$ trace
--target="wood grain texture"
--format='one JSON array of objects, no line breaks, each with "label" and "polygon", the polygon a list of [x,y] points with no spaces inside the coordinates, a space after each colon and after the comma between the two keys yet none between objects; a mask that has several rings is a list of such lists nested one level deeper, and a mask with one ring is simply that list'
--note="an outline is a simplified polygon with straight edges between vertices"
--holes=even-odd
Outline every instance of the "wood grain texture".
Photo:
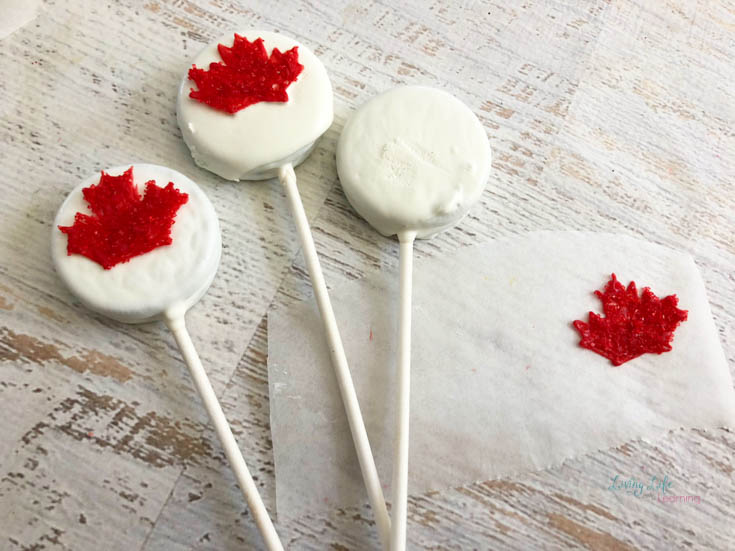
[{"label": "wood grain texture", "polygon": [[[0,179],[3,220],[0,238],[0,482],[0,549],[257,549],[261,542],[171,338],[161,323],[128,327],[90,314],[61,285],[50,265],[48,238],[53,218],[64,197],[81,179],[102,168],[139,161],[170,165],[201,184],[212,200],[222,222],[224,253],[221,268],[210,291],[188,316],[189,327],[268,507],[274,511],[274,471],[269,425],[266,312],[312,295],[284,197],[276,183],[231,184],[195,167],[181,138],[175,120],[175,92],[192,56],[207,42],[229,30],[252,27],[282,31],[311,46],[327,66],[335,91],[335,123],[297,175],[329,287],[397,264],[397,242],[377,236],[349,207],[338,184],[334,162],[335,142],[350,111],[374,94],[397,84],[420,83],[446,88],[471,106],[487,129],[494,152],[492,180],[481,201],[458,227],[416,247],[418,256],[430,256],[500,236],[542,229],[579,229],[622,232],[690,252],[703,273],[718,330],[731,368],[735,359],[735,191],[735,94],[732,90],[735,8],[731,3],[541,0],[519,3],[364,0],[344,3],[316,0],[290,3],[169,0],[124,0],[111,4],[47,1],[39,18],[0,43]],[[560,468],[413,497],[409,501],[408,542],[413,549],[587,549],[735,549],[735,436],[729,430],[674,431],[652,442],[634,442],[569,461]],[[297,519],[277,526],[289,549],[378,549],[371,511],[367,506]],[[639,478],[668,475],[677,494],[701,496],[701,503],[669,503],[607,491],[611,475]]]}]

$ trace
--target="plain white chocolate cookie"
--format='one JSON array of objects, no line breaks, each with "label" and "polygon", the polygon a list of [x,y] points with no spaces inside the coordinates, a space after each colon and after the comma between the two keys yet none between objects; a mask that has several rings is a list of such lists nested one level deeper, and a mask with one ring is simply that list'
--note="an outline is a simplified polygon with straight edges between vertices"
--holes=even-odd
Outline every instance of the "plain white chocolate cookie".
[{"label": "plain white chocolate cookie", "polygon": [[423,86],[411,86],[392,89],[366,102],[348,120],[340,137],[337,150],[337,169],[344,192],[355,210],[382,234],[388,236],[414,230],[417,238],[427,238],[458,223],[482,194],[491,170],[491,150],[484,128],[469,108],[453,96],[443,91]]}]

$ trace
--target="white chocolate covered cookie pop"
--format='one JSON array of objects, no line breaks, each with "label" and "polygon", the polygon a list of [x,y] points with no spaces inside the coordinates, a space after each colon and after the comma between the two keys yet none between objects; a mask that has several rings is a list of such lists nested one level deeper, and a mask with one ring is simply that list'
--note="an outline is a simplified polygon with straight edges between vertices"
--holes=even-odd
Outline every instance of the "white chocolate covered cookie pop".
[{"label": "white chocolate covered cookie pop", "polygon": [[395,88],[370,100],[358,109],[347,122],[338,143],[337,168],[344,192],[355,210],[383,235],[397,235],[400,243],[400,312],[399,319],[396,427],[392,490],[392,520],[390,540],[390,551],[404,551],[406,542],[411,332],[412,253],[414,238],[427,238],[458,223],[482,194],[491,169],[491,150],[483,127],[468,107],[446,92],[422,86]]},{"label": "white chocolate covered cookie pop", "polygon": [[491,151],[484,129],[477,118],[467,106],[446,92],[422,86],[395,88],[366,102],[348,120],[338,142],[337,165],[340,180],[346,196],[357,212],[382,234],[387,236],[413,230],[418,238],[425,238],[457,224],[478,199],[485,187],[491,169]]},{"label": "white chocolate covered cookie pop", "polygon": [[[297,47],[297,63],[304,67],[286,88],[287,101],[274,101],[260,100],[232,113],[227,111],[227,102],[222,110],[191,97],[191,90],[198,91],[197,85],[185,74],[180,87],[177,102],[177,118],[184,139],[198,165],[228,180],[259,180],[277,177],[278,168],[287,164],[297,166],[308,156],[317,140],[331,125],[333,118],[333,100],[331,84],[324,66],[309,48],[286,36],[268,31],[249,30],[236,34],[250,43],[241,42],[230,33],[222,36],[202,50],[192,62],[195,67],[205,72],[212,62],[224,68],[213,77],[241,79],[257,74],[256,78],[268,78],[272,71],[288,70],[288,63],[284,62],[271,69],[269,64],[275,48],[282,54]],[[253,53],[249,50],[257,39],[262,40],[268,60],[261,69],[250,59],[238,63],[239,59]],[[236,53],[243,50],[243,56],[225,60],[222,56],[220,45],[232,46]],[[248,91],[240,86],[241,97],[252,95],[254,100],[263,95],[262,90]],[[223,70],[231,65],[232,71]]]},{"label": "white chocolate covered cookie pop", "polygon": [[269,550],[283,550],[280,542],[185,326],[184,315],[205,293],[216,274],[221,254],[221,236],[218,218],[209,199],[193,181],[172,169],[148,164],[139,164],[129,167],[116,167],[90,177],[73,190],[59,209],[52,231],[52,257],[57,273],[72,292],[90,309],[123,322],[136,323],[160,319],[169,326],[179,347],[259,529]]},{"label": "white chocolate covered cookie pop", "polygon": [[[137,323],[163,318],[169,309],[176,308],[186,312],[204,294],[215,276],[219,263],[221,251],[221,236],[218,218],[210,201],[198,185],[180,173],[165,167],[146,164],[135,164],[133,168],[133,183],[142,197],[145,193],[145,183],[152,180],[162,187],[171,181],[178,191],[188,196],[186,202],[178,208],[170,231],[171,243],[117,264],[112,269],[104,269],[100,264],[80,254],[67,254],[69,237],[57,228],[73,226],[76,213],[92,214],[83,193],[83,189],[99,185],[100,175],[92,175],[73,190],[58,211],[52,236],[52,257],[57,272],[68,288],[89,308],[119,321],[130,323]],[[105,171],[108,176],[122,176],[131,167],[116,167]]]},{"label": "white chocolate covered cookie pop", "polygon": [[324,66],[308,48],[292,39],[275,33],[252,30],[223,36],[202,50],[183,80],[178,95],[177,115],[183,137],[198,165],[230,180],[258,180],[277,177],[283,186],[294,218],[332,355],[333,364],[364,480],[382,542],[387,547],[390,520],[335,318],[309,226],[296,183],[294,168],[308,156],[317,140],[330,126],[333,118],[332,88]]}]

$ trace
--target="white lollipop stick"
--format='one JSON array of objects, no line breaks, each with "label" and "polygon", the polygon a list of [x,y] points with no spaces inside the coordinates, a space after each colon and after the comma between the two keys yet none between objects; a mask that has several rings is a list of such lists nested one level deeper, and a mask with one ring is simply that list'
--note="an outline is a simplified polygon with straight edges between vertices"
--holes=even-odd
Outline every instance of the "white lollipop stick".
[{"label": "white lollipop stick", "polygon": [[400,309],[399,326],[396,417],[392,488],[392,505],[390,551],[403,551],[406,545],[408,462],[409,450],[410,374],[411,354],[411,314],[413,247],[416,231],[398,233],[400,245]]},{"label": "white lollipop stick", "polygon": [[190,372],[196,388],[207,411],[243,494],[253,515],[254,521],[262,536],[268,551],[282,551],[283,547],[239,448],[187,330],[183,314],[167,314],[165,320],[166,324],[172,332]]},{"label": "white lollipop stick", "polygon": [[388,542],[390,531],[390,520],[364,423],[334,314],[308,222],[296,183],[296,177],[292,164],[286,164],[279,169],[278,176],[285,190],[299,235],[304,255],[320,313],[323,321],[340,392],[345,409],[369,500],[373,509],[380,538],[384,548],[388,550]]}]

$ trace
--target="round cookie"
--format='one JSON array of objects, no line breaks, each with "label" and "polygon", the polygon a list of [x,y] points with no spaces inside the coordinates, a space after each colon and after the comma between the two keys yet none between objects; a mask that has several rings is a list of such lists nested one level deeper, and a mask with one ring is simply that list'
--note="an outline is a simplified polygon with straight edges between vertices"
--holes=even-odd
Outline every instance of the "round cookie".
[{"label": "round cookie", "polygon": [[[324,66],[309,48],[288,37],[268,31],[250,30],[236,34],[252,42],[261,37],[268,55],[276,48],[283,53],[297,46],[298,61],[304,68],[286,90],[288,101],[261,101],[247,106],[232,114],[212,107],[191,97],[190,92],[198,88],[187,74],[183,79],[179,90],[177,104],[177,119],[184,139],[197,165],[230,180],[259,180],[275,177],[279,167],[289,163],[296,166],[308,156],[317,140],[331,125],[333,118],[333,98],[331,84]],[[192,62],[198,69],[207,69],[211,63],[222,62],[217,45],[233,46],[233,33],[228,33],[205,47]]]},{"label": "round cookie", "polygon": [[481,195],[491,171],[491,151],[484,128],[469,108],[453,96],[443,91],[423,86],[409,86],[392,89],[368,101],[349,118],[340,137],[337,149],[337,169],[344,192],[355,210],[382,234],[388,236],[408,231],[416,232],[417,238],[427,238],[458,223]]},{"label": "round cookie", "polygon": [[[133,182],[140,196],[144,196],[147,181],[154,180],[159,189],[171,182],[176,190],[188,196],[185,203],[178,207],[170,233],[171,244],[158,247],[106,269],[101,265],[80,254],[68,254],[69,236],[58,228],[73,226],[77,213],[90,214],[90,207],[83,194],[83,189],[97,185],[101,180],[99,173],[91,176],[76,187],[69,195],[60,208],[53,225],[51,249],[55,269],[68,288],[89,308],[119,321],[137,323],[162,318],[167,315],[184,312],[200,299],[211,283],[218,268],[221,252],[221,236],[218,218],[210,201],[197,184],[177,171],[161,166],[136,163],[133,167]],[[131,167],[123,166],[103,171],[110,176],[120,176]]]}]

